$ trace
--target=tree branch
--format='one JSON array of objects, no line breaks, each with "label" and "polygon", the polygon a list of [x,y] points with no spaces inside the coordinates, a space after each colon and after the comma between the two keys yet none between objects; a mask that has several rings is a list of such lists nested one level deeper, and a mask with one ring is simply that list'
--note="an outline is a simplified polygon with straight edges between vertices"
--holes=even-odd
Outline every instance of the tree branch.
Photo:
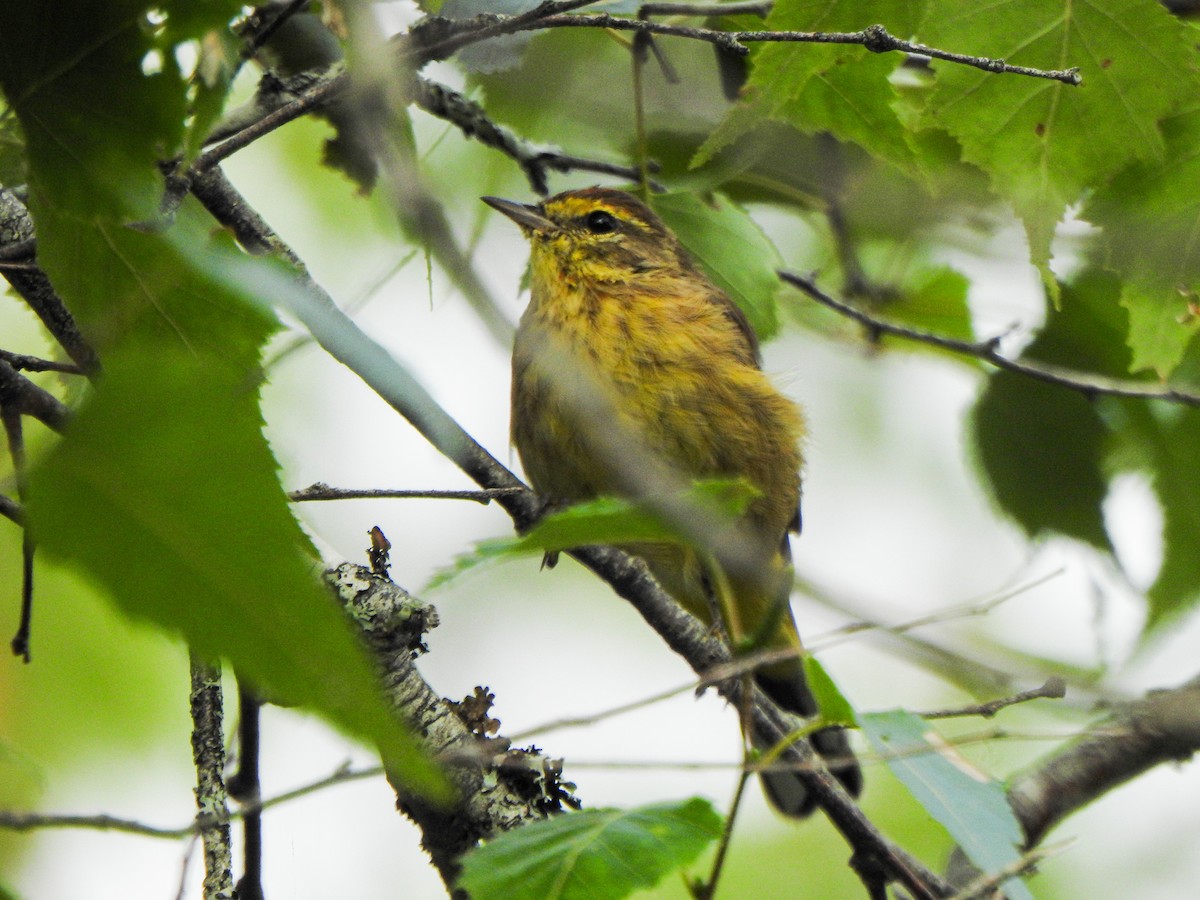
[{"label": "tree branch", "polygon": [[1187,760],[1200,750],[1200,674],[1176,689],[1152,691],[1141,699],[1115,710],[1108,725],[1091,731],[1088,736],[1063,749],[1025,775],[1016,778],[1009,791],[1009,800],[1023,828],[1028,849],[1037,845],[1052,827],[1074,812],[1123,783],[1160,764]]},{"label": "tree branch", "polygon": [[[95,352],[82,336],[72,316],[44,273],[38,267],[9,268],[0,266],[0,272],[41,320],[49,332],[82,371],[90,376],[99,372],[100,362]],[[0,249],[14,245],[23,246],[34,237],[34,224],[25,205],[12,190],[0,186]]]},{"label": "tree branch", "polygon": [[356,626],[362,631],[379,671],[386,698],[394,711],[422,740],[430,754],[447,762],[459,800],[448,809],[429,805],[397,789],[401,810],[420,826],[423,845],[452,893],[462,855],[482,840],[561,811],[563,805],[577,805],[559,781],[560,763],[531,750],[513,749],[510,740],[491,733],[498,724],[487,718],[491,695],[479,688],[471,703],[455,704],[439,697],[422,678],[412,659],[423,650],[422,635],[437,624],[436,610],[364,567],[345,563],[326,576]]},{"label": "tree branch", "polygon": [[64,363],[24,354],[20,354],[0,349],[0,360],[7,362],[14,370],[36,372],[52,371],[67,374],[80,375],[85,374],[76,364]]},{"label": "tree branch", "polygon": [[205,859],[204,900],[231,900],[235,897],[232,875],[232,852],[226,790],[223,779],[225,760],[222,699],[219,668],[203,661],[193,653],[190,657],[191,675],[190,705],[193,724],[192,741],[194,763],[197,771],[197,786],[195,790]]},{"label": "tree branch", "polygon": [[54,396],[14,369],[6,359],[0,357],[0,406],[37,419],[52,430],[62,433],[70,418],[70,410]]},{"label": "tree branch", "polygon": [[1112,378],[1035,360],[1011,359],[998,353],[996,338],[978,343],[949,338],[883,320],[826,294],[809,278],[781,270],[778,275],[786,282],[796,287],[821,304],[865,326],[874,334],[892,336],[914,341],[962,355],[973,357],[999,368],[1083,393],[1089,397],[1103,395],[1136,399],[1161,400],[1191,406],[1200,406],[1200,394],[1136,380]]},{"label": "tree branch", "polygon": [[1050,70],[1010,65],[1002,60],[957,53],[901,40],[890,34],[884,26],[876,24],[855,32],[753,31],[726,31],[655,22],[647,19],[619,17],[607,14],[565,15],[552,3],[545,3],[521,16],[481,16],[462,22],[422,21],[409,34],[417,39],[407,43],[405,54],[416,67],[436,59],[442,59],[466,45],[504,34],[555,28],[596,28],[677,37],[711,43],[724,51],[739,55],[749,54],[746,43],[777,42],[829,43],[862,46],[869,51],[879,53],[897,51],[946,61],[979,69],[996,74],[1012,74],[1054,80],[1073,86],[1083,83],[1078,69]]}]

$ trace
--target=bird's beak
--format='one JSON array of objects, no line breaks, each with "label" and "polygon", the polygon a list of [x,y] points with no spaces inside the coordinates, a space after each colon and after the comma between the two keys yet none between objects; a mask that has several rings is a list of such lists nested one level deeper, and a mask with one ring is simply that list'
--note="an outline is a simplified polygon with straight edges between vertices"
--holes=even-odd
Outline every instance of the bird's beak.
[{"label": "bird's beak", "polygon": [[511,219],[524,229],[536,233],[546,233],[556,230],[555,224],[544,216],[538,207],[491,196],[483,196],[482,201]]}]

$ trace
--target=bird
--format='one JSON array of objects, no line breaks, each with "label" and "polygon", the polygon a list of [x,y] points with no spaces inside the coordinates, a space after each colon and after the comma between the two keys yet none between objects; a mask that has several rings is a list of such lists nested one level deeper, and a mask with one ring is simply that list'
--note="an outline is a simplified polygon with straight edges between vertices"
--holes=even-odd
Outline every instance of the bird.
[{"label": "bird", "polygon": [[[530,301],[517,327],[512,360],[511,439],[534,489],[553,507],[609,496],[642,500],[703,479],[744,479],[757,494],[737,521],[736,537],[714,554],[680,542],[642,542],[621,548],[643,559],[665,590],[699,620],[723,630],[733,645],[784,651],[785,659],[755,668],[755,680],[781,708],[808,718],[820,712],[804,676],[803,648],[789,602],[792,574],[789,532],[799,533],[804,420],[798,406],[775,388],[763,370],[757,337],[742,310],[714,283],[652,209],[635,195],[613,188],[593,187],[563,192],[532,205],[490,196],[481,200],[519,225],[530,246]],[[850,793],[861,792],[862,774],[843,729],[828,726],[809,738]],[[776,770],[762,773],[767,798],[786,816],[804,817],[816,803],[796,774]],[[758,735],[750,735],[759,750],[770,745]]]}]

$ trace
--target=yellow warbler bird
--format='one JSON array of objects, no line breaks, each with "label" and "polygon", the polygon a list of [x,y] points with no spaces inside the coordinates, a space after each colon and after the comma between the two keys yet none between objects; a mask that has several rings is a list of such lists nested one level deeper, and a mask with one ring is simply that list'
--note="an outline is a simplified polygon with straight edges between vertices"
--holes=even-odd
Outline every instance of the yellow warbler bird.
[{"label": "yellow warbler bird", "polygon": [[[819,712],[804,679],[800,639],[788,604],[792,575],[787,531],[799,531],[802,418],[796,406],[773,387],[761,368],[756,338],[745,316],[699,268],[676,237],[646,205],[632,195],[612,189],[593,188],[562,193],[534,206],[486,196],[483,201],[518,223],[531,245],[531,302],[521,319],[514,346],[511,435],[533,487],[551,502],[574,502],[606,495],[646,499],[697,479],[744,478],[760,492],[737,524],[737,535],[709,554],[677,544],[640,544],[624,548],[644,558],[663,587],[694,615],[711,624],[716,614],[735,648],[753,640],[763,649],[794,651],[792,658],[756,669],[755,679],[780,706],[806,717]],[[862,776],[841,730],[825,729],[812,736],[814,744],[852,794],[861,790]],[[769,799],[784,813],[800,817],[812,810],[812,800],[794,775],[776,771],[763,776]]]}]

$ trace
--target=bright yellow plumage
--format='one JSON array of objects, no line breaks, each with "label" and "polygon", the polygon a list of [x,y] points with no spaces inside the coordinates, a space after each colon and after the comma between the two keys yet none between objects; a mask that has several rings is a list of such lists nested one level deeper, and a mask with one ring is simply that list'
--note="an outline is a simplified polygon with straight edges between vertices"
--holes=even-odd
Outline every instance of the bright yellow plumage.
[{"label": "bright yellow plumage", "polygon": [[[675,237],[641,201],[621,191],[596,188],[560,194],[535,207],[484,198],[521,225],[531,244],[531,302],[518,328],[513,357],[512,437],[534,488],[551,501],[572,502],[604,495],[643,497],[701,478],[745,478],[761,493],[743,516],[741,537],[754,568],[713,573],[696,551],[676,545],[642,544],[627,549],[645,558],[661,584],[697,617],[710,622],[715,605],[723,608],[722,623],[735,644],[760,635],[765,622],[774,625],[763,646],[800,651],[800,640],[787,602],[792,578],[786,531],[799,525],[802,418],[796,406],[774,388],[760,368],[756,340],[744,315],[697,267]],[[759,682],[784,706],[805,716],[816,712],[798,657],[758,671]],[[768,793],[785,812],[802,815],[809,803],[788,776],[768,778]],[[848,753],[843,735],[829,730],[816,746],[829,756]],[[861,784],[856,765],[843,765],[838,775],[854,790]]]}]

